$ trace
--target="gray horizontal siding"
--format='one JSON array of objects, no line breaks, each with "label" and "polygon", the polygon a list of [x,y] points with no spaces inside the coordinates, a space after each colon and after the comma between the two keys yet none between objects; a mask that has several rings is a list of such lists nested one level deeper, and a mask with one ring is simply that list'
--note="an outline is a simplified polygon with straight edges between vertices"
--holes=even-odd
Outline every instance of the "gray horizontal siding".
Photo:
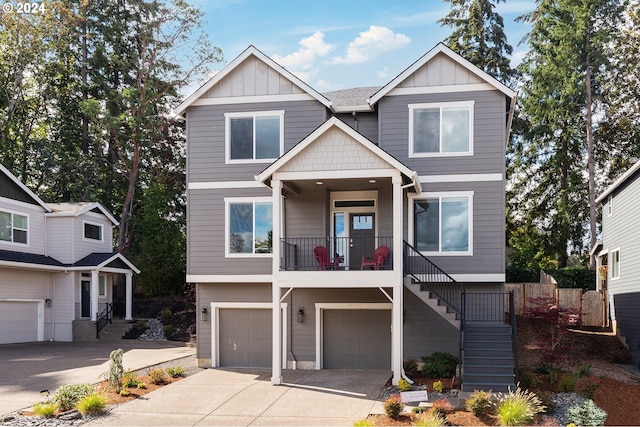
[{"label": "gray horizontal siding", "polygon": [[640,292],[618,294],[613,296],[613,300],[615,307],[615,313],[617,325],[619,332],[625,339],[633,358],[633,363],[637,366],[640,361],[640,312],[637,307],[640,307]]},{"label": "gray horizontal siding", "polygon": [[258,163],[225,165],[225,113],[251,111],[284,110],[284,131],[285,153],[325,121],[326,117],[326,110],[324,106],[316,101],[296,101],[294,102],[282,102],[224,105],[214,105],[190,107],[187,112],[187,136],[188,140],[187,161],[187,182],[227,181],[252,181],[255,175],[267,167],[270,163]]},{"label": "gray horizontal siding", "polygon": [[[493,173],[505,171],[505,153],[506,107],[504,95],[496,91],[479,91],[477,92],[462,92],[438,94],[391,96],[382,99],[378,105],[380,125],[380,146],[408,166],[422,175],[439,175],[473,173]],[[420,103],[463,101],[474,100],[474,156],[422,158],[409,158],[409,104]]]},{"label": "gray horizontal siding", "polygon": [[[497,182],[440,183],[423,184],[423,192],[439,192],[474,191],[473,202],[473,256],[439,256],[429,255],[429,259],[446,272],[450,274],[501,274],[505,272],[505,205],[504,184],[501,180]],[[404,237],[407,241],[412,242],[412,236],[408,236],[408,215],[412,215],[412,207],[409,202],[405,215]]]}]

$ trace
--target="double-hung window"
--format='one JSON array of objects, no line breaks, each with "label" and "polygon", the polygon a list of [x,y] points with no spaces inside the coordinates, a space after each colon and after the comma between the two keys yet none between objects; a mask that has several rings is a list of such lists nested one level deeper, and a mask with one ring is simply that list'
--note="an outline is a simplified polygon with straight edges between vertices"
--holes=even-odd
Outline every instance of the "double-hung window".
[{"label": "double-hung window", "polygon": [[103,225],[84,221],[83,224],[83,235],[84,239],[100,241],[104,240],[103,239]]},{"label": "double-hung window", "polygon": [[458,192],[454,193],[426,193],[412,198],[412,219],[411,223],[413,242],[416,249],[422,253],[436,255],[472,255],[472,206],[473,192]]},{"label": "double-hung window", "polygon": [[24,244],[28,244],[28,217],[29,216],[7,211],[0,211],[0,240],[10,242]]},{"label": "double-hung window", "polygon": [[611,261],[610,263],[612,267],[611,270],[611,279],[616,279],[620,278],[620,249],[616,249],[611,252]]},{"label": "double-hung window", "polygon": [[273,215],[271,198],[225,198],[226,208],[226,255],[231,256],[236,256],[266,254],[272,254],[272,245]]},{"label": "double-hung window", "polygon": [[473,101],[462,102],[409,104],[409,157],[444,156],[473,155]]},{"label": "double-hung window", "polygon": [[284,146],[283,129],[284,123],[284,110],[278,111],[226,113],[225,118],[226,158],[227,163],[272,162],[282,155]]}]

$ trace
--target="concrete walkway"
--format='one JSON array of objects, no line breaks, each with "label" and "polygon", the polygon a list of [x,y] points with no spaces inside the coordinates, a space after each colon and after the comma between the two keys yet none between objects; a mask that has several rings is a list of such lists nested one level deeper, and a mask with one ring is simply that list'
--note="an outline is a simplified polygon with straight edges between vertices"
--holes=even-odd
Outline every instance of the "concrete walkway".
[{"label": "concrete walkway", "polygon": [[44,342],[0,345],[0,416],[27,407],[43,400],[39,390],[48,389],[52,395],[60,385],[75,383],[96,383],[102,380],[101,375],[108,370],[110,352],[118,348],[124,349],[123,365],[126,370],[136,370],[177,359],[192,357],[195,353],[195,348],[187,347],[182,343],[163,341],[122,340],[117,343],[74,343]]},{"label": "concrete walkway", "polygon": [[143,426],[212,426],[217,425],[234,426],[283,426],[352,425],[356,421],[366,418],[372,411],[381,390],[392,374],[387,371],[346,371],[330,370],[312,371],[306,370],[284,371],[284,385],[274,387],[270,382],[271,370],[234,370],[208,369],[161,388],[140,398],[112,409],[110,413],[86,424],[92,426],[112,426],[116,425]]}]

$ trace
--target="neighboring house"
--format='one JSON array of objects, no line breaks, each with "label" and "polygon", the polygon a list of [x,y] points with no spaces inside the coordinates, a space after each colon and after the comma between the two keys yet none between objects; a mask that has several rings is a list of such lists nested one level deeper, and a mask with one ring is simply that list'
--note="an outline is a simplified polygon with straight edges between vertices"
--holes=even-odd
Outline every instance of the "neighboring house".
[{"label": "neighboring house", "polygon": [[625,342],[632,354],[634,364],[640,364],[640,282],[640,162],[638,162],[601,194],[595,201],[602,206],[602,239],[591,252],[597,254],[597,290],[606,291],[609,315],[614,329],[623,342]]},{"label": "neighboring house", "polygon": [[[197,356],[200,366],[271,366],[273,384],[282,382],[282,369],[390,369],[397,384],[404,360],[442,351],[459,355],[462,282],[468,293],[502,293],[505,279],[505,152],[515,101],[515,93],[440,43],[383,87],[358,88],[321,94],[251,45],[176,109],[187,122],[187,184],[188,188],[187,281],[197,283],[197,306],[201,313],[197,328]],[[504,315],[503,299],[488,310]],[[486,304],[475,304],[478,313]]]},{"label": "neighboring house", "polygon": [[112,232],[118,221],[99,203],[45,203],[3,166],[0,164],[0,344],[36,341],[71,341],[95,338],[97,314],[112,302],[113,285],[118,274],[126,274],[126,318],[131,320],[132,275],[140,271],[123,256],[113,252]]}]

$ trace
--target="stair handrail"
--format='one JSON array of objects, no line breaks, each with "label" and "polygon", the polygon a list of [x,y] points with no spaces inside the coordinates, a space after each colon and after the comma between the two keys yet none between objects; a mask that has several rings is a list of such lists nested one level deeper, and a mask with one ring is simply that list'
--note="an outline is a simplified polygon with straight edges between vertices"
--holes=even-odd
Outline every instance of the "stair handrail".
[{"label": "stair handrail", "polygon": [[[432,262],[420,252],[404,240],[404,263],[403,267],[405,275],[411,277],[418,283],[425,286],[427,288],[453,311],[460,316],[464,314],[462,308],[463,301],[461,297],[464,293],[464,284],[458,282]],[[434,285],[442,285],[437,287]]]},{"label": "stair handrail", "polygon": [[100,331],[105,327],[107,323],[112,324],[113,310],[113,305],[110,303],[106,303],[105,309],[101,312],[97,314],[96,321],[96,339],[98,339]]}]

